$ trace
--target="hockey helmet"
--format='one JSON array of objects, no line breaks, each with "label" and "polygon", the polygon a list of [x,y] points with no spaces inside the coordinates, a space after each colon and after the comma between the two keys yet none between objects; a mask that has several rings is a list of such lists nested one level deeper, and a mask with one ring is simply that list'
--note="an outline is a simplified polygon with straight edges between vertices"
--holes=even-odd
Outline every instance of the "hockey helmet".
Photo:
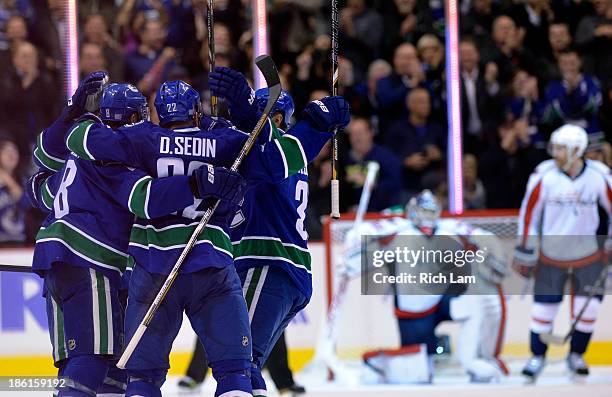
[{"label": "hockey helmet", "polygon": [[188,84],[180,79],[176,81],[164,82],[160,87],[157,93],[154,104],[160,121],[160,125],[163,126],[173,122],[180,122],[187,121],[199,118],[201,114],[201,105],[199,93]]},{"label": "hockey helmet", "polygon": [[[286,91],[282,90],[280,95],[277,101],[271,111],[271,115],[274,115],[276,113],[281,113],[283,116],[283,121],[286,127],[289,127],[291,118],[295,110],[295,105],[293,100],[290,94]],[[267,102],[269,96],[269,92],[267,87],[258,89],[255,93],[258,106],[260,111],[263,111]]]},{"label": "hockey helmet", "polygon": [[586,131],[580,126],[570,124],[566,124],[554,131],[551,136],[548,147],[549,154],[554,157],[558,147],[566,147],[567,156],[565,164],[561,168],[566,172],[571,168],[575,161],[583,156],[588,144],[588,136]]},{"label": "hockey helmet", "polygon": [[130,122],[130,117],[136,112],[142,120],[149,120],[149,111],[146,98],[143,95],[136,87],[130,84],[117,83],[113,83],[108,85],[104,88],[100,102],[100,113],[101,119],[105,122],[118,122],[124,124]]},{"label": "hockey helmet", "polygon": [[426,189],[414,197],[412,197],[406,206],[406,217],[413,222],[413,224],[419,228],[434,229],[441,214],[441,208],[437,199],[430,190]]}]

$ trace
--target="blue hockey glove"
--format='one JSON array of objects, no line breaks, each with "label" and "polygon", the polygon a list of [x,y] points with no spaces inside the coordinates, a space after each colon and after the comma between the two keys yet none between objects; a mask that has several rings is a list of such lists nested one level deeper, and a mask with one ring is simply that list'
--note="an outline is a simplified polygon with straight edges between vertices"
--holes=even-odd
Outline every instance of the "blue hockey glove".
[{"label": "blue hockey glove", "polygon": [[210,89],[212,94],[219,97],[227,100],[232,115],[231,120],[237,124],[244,120],[248,120],[257,119],[259,112],[258,106],[255,100],[255,93],[248,83],[244,75],[230,68],[224,67],[217,67],[214,72],[210,73],[209,78]]},{"label": "blue hockey glove", "polygon": [[72,97],[68,100],[68,105],[64,113],[64,120],[67,121],[75,119],[79,117],[86,112],[94,112],[98,110],[98,104],[102,91],[103,86],[108,82],[108,74],[102,71],[98,71],[90,74],[82,80]]},{"label": "blue hockey glove", "polygon": [[223,167],[215,167],[211,165],[205,165],[195,170],[191,178],[191,182],[192,190],[197,198],[208,198],[213,197],[218,199],[227,201],[232,204],[236,205],[242,201],[246,188],[246,183],[240,174]]},{"label": "blue hockey glove", "polygon": [[303,117],[310,122],[313,127],[319,131],[328,132],[346,127],[350,121],[349,105],[343,97],[339,96],[329,96],[319,100],[310,102],[303,111]]}]

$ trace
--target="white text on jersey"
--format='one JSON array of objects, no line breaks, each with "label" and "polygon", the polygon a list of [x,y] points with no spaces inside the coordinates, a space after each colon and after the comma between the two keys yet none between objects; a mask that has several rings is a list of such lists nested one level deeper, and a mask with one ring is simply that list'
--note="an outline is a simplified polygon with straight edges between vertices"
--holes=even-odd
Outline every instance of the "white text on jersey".
[{"label": "white text on jersey", "polygon": [[170,137],[161,137],[160,142],[160,154],[170,154],[205,157],[215,157],[216,153],[216,140],[207,138],[179,136],[173,138],[172,144]]}]

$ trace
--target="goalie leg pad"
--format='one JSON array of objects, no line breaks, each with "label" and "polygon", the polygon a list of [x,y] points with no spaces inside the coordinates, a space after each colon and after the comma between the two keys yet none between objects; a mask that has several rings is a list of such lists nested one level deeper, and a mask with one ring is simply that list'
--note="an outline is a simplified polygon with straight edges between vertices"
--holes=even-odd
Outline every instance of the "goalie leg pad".
[{"label": "goalie leg pad", "polygon": [[380,383],[399,384],[430,383],[433,376],[433,372],[427,352],[427,348],[425,344],[414,344],[405,346],[399,349],[383,350],[367,352],[363,355],[363,359],[366,365],[375,371],[378,374]]}]

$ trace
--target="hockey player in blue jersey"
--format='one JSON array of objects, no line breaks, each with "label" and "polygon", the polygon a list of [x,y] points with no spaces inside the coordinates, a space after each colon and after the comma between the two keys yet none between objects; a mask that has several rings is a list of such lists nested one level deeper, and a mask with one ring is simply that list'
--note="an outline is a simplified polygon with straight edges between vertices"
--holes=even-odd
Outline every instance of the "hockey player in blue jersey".
[{"label": "hockey player in blue jersey", "polygon": [[[184,310],[206,349],[217,385],[216,396],[230,393],[251,395],[250,371],[251,345],[248,317],[239,279],[233,266],[232,247],[229,235],[229,222],[235,212],[235,206],[221,205],[185,261],[177,279],[126,366],[130,373],[127,395],[159,396],[169,365],[168,358],[172,343],[178,332]],[[179,81],[162,83],[156,99],[156,109],[160,119],[160,126],[145,122],[113,130],[94,122],[83,123],[67,137],[67,146],[80,156],[90,160],[118,161],[142,168],[156,175],[190,173],[196,164],[230,165],[246,140],[247,134],[235,128],[224,119],[201,116],[198,94],[186,83]],[[131,337],[192,232],[207,203],[197,202],[178,216],[165,217],[151,222],[137,222],[132,233],[130,252],[134,257],[137,265],[131,279],[129,301],[126,317],[126,337]],[[332,100],[327,108],[321,103],[318,124],[307,121],[299,124],[281,138],[250,152],[240,170],[247,179],[280,180],[300,169],[317,154],[320,148],[331,136],[330,131],[348,117],[348,109],[341,110]],[[262,136],[270,136],[272,127],[269,123]],[[250,93],[239,98],[253,104]]]},{"label": "hockey player in blue jersey", "polygon": [[[250,181],[244,202],[232,223],[231,236],[234,249],[234,263],[240,277],[249,313],[253,343],[253,366],[250,370],[254,396],[265,396],[267,392],[261,370],[276,342],[293,317],[309,303],[312,292],[311,257],[307,246],[308,234],[304,225],[308,200],[307,160],[298,171],[280,182],[270,181]],[[310,102],[303,111],[304,118],[321,130],[328,131],[330,126],[344,127],[349,121],[347,103],[336,97],[328,97],[320,101]],[[211,90],[217,97],[228,98],[231,107],[233,94],[246,84],[241,74],[228,68],[218,68],[211,75]],[[289,126],[294,107],[292,97],[284,90],[271,113],[274,122],[285,129]],[[347,117],[332,123],[322,118],[321,114],[331,116],[333,108],[343,108],[341,113]],[[268,100],[268,90],[264,88],[256,91],[256,100],[261,110]],[[285,133],[281,130],[275,129],[271,140],[282,139]],[[275,216],[261,216],[272,209]]]},{"label": "hockey player in blue jersey", "polygon": [[[53,175],[44,171],[34,176],[30,182],[32,203],[50,212],[38,234],[32,269],[44,278],[50,331],[54,360],[60,375],[66,377],[66,383],[59,390],[59,396],[93,396],[107,381],[109,365],[121,350],[122,311],[118,296],[121,276],[128,262],[127,250],[129,233],[135,214],[146,218],[165,215],[192,205],[194,197],[216,197],[220,191],[229,192],[228,199],[240,199],[241,179],[235,172],[223,183],[223,176],[215,183],[209,181],[210,169],[195,172],[193,177],[179,176],[154,180],[142,171],[129,169],[119,164],[106,164],[82,160],[73,155],[62,158],[61,147],[55,152],[48,152],[53,145],[47,145],[46,156],[53,156],[57,162],[64,161],[64,167]],[[101,103],[103,119],[116,125],[137,121],[146,115],[146,100],[132,85],[110,85],[105,91]],[[67,123],[55,122],[45,133],[50,142],[64,136]],[[232,184],[236,189],[228,189]]]}]

